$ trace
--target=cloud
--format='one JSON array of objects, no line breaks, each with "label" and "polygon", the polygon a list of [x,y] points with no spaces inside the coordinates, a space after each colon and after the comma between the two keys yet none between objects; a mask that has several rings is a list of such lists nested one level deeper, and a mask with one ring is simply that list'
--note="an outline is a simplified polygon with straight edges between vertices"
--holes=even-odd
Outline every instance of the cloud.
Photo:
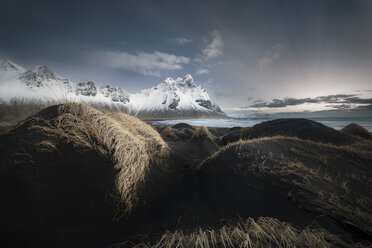
[{"label": "cloud", "polygon": [[356,107],[355,109],[362,110],[372,110],[372,104],[368,104],[370,105],[361,105]]},{"label": "cloud", "polygon": [[202,63],[203,61],[204,60],[200,57],[197,57],[191,60],[195,63]]},{"label": "cloud", "polygon": [[209,70],[204,68],[200,68],[196,73],[197,75],[208,74],[210,71]]},{"label": "cloud", "polygon": [[326,107],[329,107],[334,108],[338,110],[347,110],[351,108],[352,106],[349,104],[342,104],[338,105],[326,105]]},{"label": "cloud", "polygon": [[307,103],[326,103],[328,107],[341,108],[347,108],[345,107],[352,108],[351,104],[368,104],[366,105],[372,104],[372,98],[361,98],[356,94],[335,94],[337,95],[320,96],[313,98],[294,98],[274,99],[270,102],[257,102],[249,107],[260,108],[264,107],[269,108],[279,108],[283,107],[299,105]]},{"label": "cloud", "polygon": [[184,45],[189,43],[193,43],[193,41],[189,39],[182,37],[178,37],[172,40],[180,45]]},{"label": "cloud", "polygon": [[120,52],[107,51],[103,52],[98,52],[91,54],[90,58],[100,62],[101,65],[110,68],[116,68],[128,70],[140,73],[144,75],[151,75],[160,76],[159,70],[177,70],[182,69],[182,65],[190,63],[190,58],[182,56],[178,56],[171,54],[159,52],[148,53],[142,52],[137,52],[136,54],[132,54],[127,52]]},{"label": "cloud", "polygon": [[258,63],[258,67],[261,71],[262,70],[274,62],[274,61],[279,59],[280,57],[281,52],[283,48],[284,47],[280,44],[275,44],[271,49],[267,51],[263,57],[259,59]]},{"label": "cloud", "polygon": [[206,59],[214,58],[220,56],[222,53],[222,49],[224,45],[221,34],[216,30],[214,31],[213,31],[211,35],[212,39],[211,43],[205,47],[202,51],[203,54]]}]

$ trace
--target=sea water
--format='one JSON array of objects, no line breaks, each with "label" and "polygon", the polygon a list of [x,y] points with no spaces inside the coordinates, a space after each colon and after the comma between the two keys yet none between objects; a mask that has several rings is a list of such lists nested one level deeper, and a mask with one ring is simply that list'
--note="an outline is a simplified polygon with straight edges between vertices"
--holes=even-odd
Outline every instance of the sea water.
[{"label": "sea water", "polygon": [[173,125],[179,123],[186,123],[195,126],[220,127],[225,127],[229,128],[234,127],[249,127],[262,122],[265,121],[281,118],[304,118],[319,122],[325,125],[333,128],[339,130],[351,123],[356,123],[365,128],[370,132],[372,132],[372,116],[339,116],[335,115],[331,116],[323,116],[316,113],[313,114],[309,113],[279,113],[275,114],[255,113],[251,113],[235,111],[229,112],[226,111],[228,118],[210,118],[188,119],[175,119],[169,120],[151,121],[151,125]]}]

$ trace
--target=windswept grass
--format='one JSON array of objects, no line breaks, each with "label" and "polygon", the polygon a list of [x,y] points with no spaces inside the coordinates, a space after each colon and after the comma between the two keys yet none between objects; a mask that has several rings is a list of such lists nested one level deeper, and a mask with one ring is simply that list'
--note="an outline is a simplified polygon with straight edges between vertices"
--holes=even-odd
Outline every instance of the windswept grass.
[{"label": "windswept grass", "polygon": [[212,141],[214,142],[216,138],[216,137],[211,134],[207,127],[203,126],[199,126],[201,127],[197,127],[191,138],[192,140],[196,140],[201,138],[206,137]]},{"label": "windswept grass", "polygon": [[[165,172],[169,153],[169,148],[156,131],[150,126],[136,118],[122,113],[104,113],[85,104],[68,103],[58,107],[58,116],[50,120],[38,119],[37,124],[33,124],[30,128],[36,131],[41,132],[47,136],[55,137],[59,141],[64,141],[82,147],[93,149],[105,156],[109,156],[113,162],[114,168],[118,171],[115,183],[116,187],[114,197],[119,207],[118,217],[129,214],[139,202],[141,197],[141,193],[145,186],[151,179],[151,173],[156,172]],[[51,144],[41,144],[42,147],[52,148]]]},{"label": "windswept grass", "polygon": [[56,144],[57,143],[50,140],[44,140],[36,144],[36,150],[40,151],[41,152],[49,153],[55,151],[59,152],[58,151]]},{"label": "windswept grass", "polygon": [[366,139],[368,139],[372,140],[372,134],[367,130],[361,126],[355,123],[352,123],[344,127],[341,131],[341,132],[353,135]]},{"label": "windswept grass", "polygon": [[221,148],[218,152],[211,156],[205,159],[205,161],[212,159],[220,154],[224,152],[232,147],[245,147],[246,145],[267,141],[272,141],[276,142],[277,140],[284,139],[295,141],[299,141],[309,143],[307,144],[313,145],[319,148],[328,148],[335,149],[346,152],[350,153],[358,157],[362,158],[366,160],[372,160],[372,142],[364,141],[366,142],[357,142],[352,145],[343,145],[339,146],[332,144],[328,143],[324,143],[310,140],[304,140],[297,137],[294,137],[278,135],[278,136],[267,137],[263,137],[246,140],[241,139],[237,141],[229,143]]},{"label": "windswept grass", "polygon": [[312,228],[306,228],[302,230],[296,228],[287,223],[278,220],[273,218],[265,217],[261,217],[256,221],[252,218],[248,218],[245,223],[240,223],[235,226],[224,226],[217,230],[211,229],[199,229],[190,233],[185,233],[181,231],[169,232],[164,233],[159,240],[153,243],[144,243],[134,244],[131,242],[124,242],[115,247],[151,248],[192,248],[196,247],[203,248],[209,248],[222,247],[226,248],[245,247],[249,248],[260,247],[276,247],[274,248],[295,247],[302,248],[353,247],[359,248],[366,247],[370,247],[370,243],[349,243],[337,236],[331,234],[324,229]]},{"label": "windswept grass", "polygon": [[372,183],[368,167],[372,161],[371,151],[361,150],[351,146],[338,146],[290,137],[268,137],[253,140],[235,142],[224,147],[201,163],[197,169],[203,170],[206,165],[212,171],[223,170],[219,173],[230,171],[238,176],[254,175],[262,178],[266,177],[287,183],[294,186],[294,191],[289,193],[289,197],[308,208],[319,213],[338,221],[344,225],[372,237],[372,200],[371,196]]},{"label": "windswept grass", "polygon": [[161,136],[164,138],[169,138],[173,140],[177,140],[176,130],[171,127],[167,126],[167,128],[166,126],[162,132],[161,131]]}]

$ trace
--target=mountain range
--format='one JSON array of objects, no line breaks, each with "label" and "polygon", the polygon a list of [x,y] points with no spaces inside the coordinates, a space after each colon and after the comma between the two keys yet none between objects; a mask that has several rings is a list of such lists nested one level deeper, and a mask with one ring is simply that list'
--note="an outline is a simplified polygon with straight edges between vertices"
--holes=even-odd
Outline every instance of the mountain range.
[{"label": "mountain range", "polygon": [[4,104],[8,104],[15,100],[20,100],[24,102],[49,103],[58,103],[67,101],[82,102],[95,106],[119,110],[139,117],[158,118],[191,117],[197,117],[226,116],[217,104],[213,103],[205,89],[195,84],[192,76],[189,73],[182,78],[173,79],[169,77],[162,82],[157,84],[151,88],[132,94],[127,93],[124,89],[108,84],[103,84],[99,85],[91,81],[86,81],[77,83],[69,80],[59,75],[45,65],[37,66],[30,70],[26,70],[21,66],[9,60],[0,61],[0,102]]}]

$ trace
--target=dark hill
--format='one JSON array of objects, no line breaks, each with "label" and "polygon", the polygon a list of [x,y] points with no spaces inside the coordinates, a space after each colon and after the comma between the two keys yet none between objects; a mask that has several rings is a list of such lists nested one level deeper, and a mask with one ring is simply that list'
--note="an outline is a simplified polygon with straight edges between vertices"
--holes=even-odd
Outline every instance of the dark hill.
[{"label": "dark hill", "polygon": [[279,137],[271,137],[237,142],[220,149],[217,153],[204,161],[199,167],[200,176],[205,192],[205,198],[209,199],[210,211],[214,211],[217,215],[226,216],[237,212],[241,216],[265,216],[274,217],[292,224],[296,226],[319,222],[318,224],[326,228],[331,228],[332,224],[324,222],[316,216],[326,216],[339,225],[344,227],[344,231],[350,228],[371,238],[372,232],[371,226],[372,216],[369,210],[372,206],[372,193],[369,188],[370,184],[372,159],[371,152],[367,158],[364,153],[347,149],[295,138]]},{"label": "dark hill", "polygon": [[142,121],[128,115],[116,113],[104,113],[83,104],[67,104],[49,107],[21,123],[12,130],[0,137],[0,194],[2,201],[0,205],[0,243],[17,247],[33,246],[38,247],[104,247],[112,244],[113,240],[107,240],[107,237],[114,238],[116,233],[112,231],[112,227],[118,220],[130,216],[143,215],[142,206],[153,197],[157,197],[158,184],[167,172],[169,149],[156,131]]},{"label": "dark hill", "polygon": [[[67,104],[49,107],[25,120],[11,129],[3,129],[0,138],[0,247],[196,247],[369,247],[371,239],[371,168],[372,162],[371,143],[304,119],[295,120],[291,119],[268,122],[249,128],[221,128],[195,127],[185,124],[178,124],[171,127],[157,126],[156,130],[138,119],[121,113],[103,112],[83,104]],[[250,139],[233,143],[228,142],[241,138]],[[303,137],[302,138],[278,136],[278,134]],[[253,138],[261,136],[273,136],[264,138]],[[224,146],[224,139],[229,145]]]},{"label": "dark hill", "polygon": [[302,139],[337,145],[351,145],[354,141],[352,136],[346,133],[342,133],[322,124],[311,120],[298,118],[292,119],[278,119],[257,124],[249,128],[243,128],[240,130],[235,130],[222,138],[222,142],[225,144],[242,139],[250,139],[262,137],[283,136],[297,137]]},{"label": "dark hill", "polygon": [[372,140],[372,134],[367,130],[359,125],[355,123],[353,123],[348,125],[341,130],[341,132],[348,134],[357,136],[364,139]]}]

